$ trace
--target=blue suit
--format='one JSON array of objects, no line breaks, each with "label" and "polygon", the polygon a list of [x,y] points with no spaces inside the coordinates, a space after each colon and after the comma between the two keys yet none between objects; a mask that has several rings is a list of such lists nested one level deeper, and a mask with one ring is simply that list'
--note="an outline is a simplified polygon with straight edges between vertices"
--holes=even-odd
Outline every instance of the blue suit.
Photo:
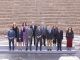
[{"label": "blue suit", "polygon": [[11,51],[11,42],[12,44],[12,48],[14,51],[14,44],[15,32],[14,30],[10,29],[8,32],[8,36],[9,44],[9,48]]}]

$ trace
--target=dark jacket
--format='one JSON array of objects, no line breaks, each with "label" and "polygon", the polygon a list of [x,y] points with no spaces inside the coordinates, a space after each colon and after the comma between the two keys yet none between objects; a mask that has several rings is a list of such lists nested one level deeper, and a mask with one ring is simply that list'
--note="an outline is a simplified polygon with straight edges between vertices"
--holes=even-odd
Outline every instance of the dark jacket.
[{"label": "dark jacket", "polygon": [[73,39],[74,37],[74,32],[73,31],[69,32],[67,30],[66,34],[66,38],[70,38]]},{"label": "dark jacket", "polygon": [[46,36],[47,30],[47,28],[46,27],[42,27],[41,29],[42,33],[42,35]]},{"label": "dark jacket", "polygon": [[18,38],[19,36],[19,28],[17,27],[13,28],[15,27],[12,27],[15,32],[15,38]]},{"label": "dark jacket", "polygon": [[55,33],[55,29],[53,27],[51,31],[52,35],[52,39],[56,38],[55,37],[54,34]]},{"label": "dark jacket", "polygon": [[11,29],[8,31],[8,39],[14,39],[15,37],[15,31]]},{"label": "dark jacket", "polygon": [[58,32],[58,39],[61,40],[63,39],[63,30],[60,30],[60,32]]},{"label": "dark jacket", "polygon": [[58,36],[57,41],[58,43],[62,42],[63,38],[63,30],[59,30],[61,31],[58,31]]},{"label": "dark jacket", "polygon": [[45,35],[47,35],[47,39],[52,39],[52,33],[48,31],[50,30],[47,30],[47,34]]},{"label": "dark jacket", "polygon": [[55,28],[54,31],[54,39],[58,39],[58,28]]},{"label": "dark jacket", "polygon": [[31,24],[30,28],[32,29],[33,33],[33,35],[35,35],[37,27],[35,24],[33,29],[33,26]]},{"label": "dark jacket", "polygon": [[40,31],[37,27],[36,32],[36,38],[41,38],[42,36],[41,28]]}]

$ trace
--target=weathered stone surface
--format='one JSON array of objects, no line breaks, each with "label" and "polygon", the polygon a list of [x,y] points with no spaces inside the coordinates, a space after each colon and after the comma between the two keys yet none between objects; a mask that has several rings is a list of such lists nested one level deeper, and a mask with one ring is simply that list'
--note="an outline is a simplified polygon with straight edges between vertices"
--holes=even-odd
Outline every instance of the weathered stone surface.
[{"label": "weathered stone surface", "polygon": [[0,0],[0,29],[1,27],[0,31],[2,31],[2,33],[4,32],[9,25],[10,24],[12,24],[12,22],[17,22],[19,24],[26,20],[27,20],[28,23],[32,23],[30,22],[34,20],[38,25],[39,22],[39,25],[41,21],[45,21],[47,25],[48,24],[54,25],[57,24],[57,25],[62,27],[62,30],[63,28],[65,32],[66,28],[70,26],[73,27],[73,28],[75,32],[76,33],[80,33],[79,29],[80,30],[79,26],[80,28],[80,0]]}]

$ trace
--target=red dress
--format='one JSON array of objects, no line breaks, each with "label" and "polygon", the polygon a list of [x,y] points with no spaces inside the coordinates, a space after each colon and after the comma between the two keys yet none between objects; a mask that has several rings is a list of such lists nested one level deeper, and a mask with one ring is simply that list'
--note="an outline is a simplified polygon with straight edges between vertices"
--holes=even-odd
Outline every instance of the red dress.
[{"label": "red dress", "polygon": [[72,40],[72,38],[67,38],[67,47],[72,47],[73,38]]}]

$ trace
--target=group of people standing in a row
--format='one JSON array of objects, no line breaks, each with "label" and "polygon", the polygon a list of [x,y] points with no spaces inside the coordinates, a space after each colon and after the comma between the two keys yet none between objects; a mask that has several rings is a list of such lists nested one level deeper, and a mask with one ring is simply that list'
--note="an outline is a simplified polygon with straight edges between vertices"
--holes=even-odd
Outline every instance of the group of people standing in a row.
[{"label": "group of people standing in a row", "polygon": [[[26,22],[24,22],[21,27],[19,27],[15,24],[17,23],[13,23],[13,27],[12,25],[10,29],[8,32],[9,47],[10,51],[12,47],[13,51],[14,50],[14,46],[25,46],[26,51],[27,50],[29,50],[27,49],[32,50],[32,46],[35,46],[36,47],[35,50],[39,50],[38,49],[39,46],[41,52],[42,49],[42,45],[47,46],[47,50],[50,51],[52,50],[52,47],[57,46],[57,50],[61,50],[60,51],[62,50],[62,46],[63,34],[63,30],[60,29],[62,28],[58,29],[60,28],[53,26],[52,28],[50,25],[46,26],[45,24],[39,25],[38,26],[33,23],[32,25],[27,25]],[[68,30],[66,32],[67,48],[70,49],[72,46],[72,42],[74,37],[74,33],[72,29],[73,28],[68,28]],[[12,46],[11,48],[11,44],[12,42]]]}]

